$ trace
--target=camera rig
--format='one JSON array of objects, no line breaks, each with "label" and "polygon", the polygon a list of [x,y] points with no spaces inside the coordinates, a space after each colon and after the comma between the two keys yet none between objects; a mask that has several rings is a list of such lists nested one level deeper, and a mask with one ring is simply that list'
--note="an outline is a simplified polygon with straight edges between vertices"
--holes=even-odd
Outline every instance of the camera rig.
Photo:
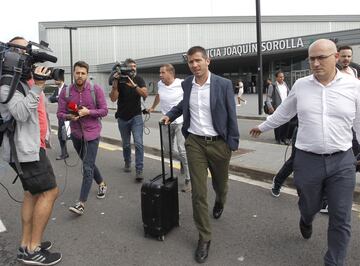
[{"label": "camera rig", "polygon": [[[44,80],[57,79],[64,75],[64,70],[56,68],[49,68],[49,75],[45,76],[41,76],[34,73],[35,65],[37,63],[51,62],[56,64],[57,58],[43,51],[53,52],[48,46],[48,43],[41,41],[40,44],[30,41],[27,46],[22,46],[17,44],[0,42],[0,85],[5,84],[10,85],[10,92],[7,98],[3,103],[7,103],[12,97],[18,85],[20,80],[28,80],[32,77],[39,80]],[[39,49],[33,50],[33,46],[37,47]]]}]

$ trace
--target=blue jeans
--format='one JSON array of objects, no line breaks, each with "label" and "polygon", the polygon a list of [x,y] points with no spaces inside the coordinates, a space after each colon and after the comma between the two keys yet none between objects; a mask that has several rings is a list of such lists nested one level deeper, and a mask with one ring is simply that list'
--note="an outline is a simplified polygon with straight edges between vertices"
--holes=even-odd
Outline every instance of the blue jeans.
[{"label": "blue jeans", "polygon": [[132,133],[133,137],[135,146],[135,167],[137,172],[142,172],[143,168],[144,151],[143,142],[143,121],[141,115],[137,115],[127,121],[120,118],[118,118],[118,127],[121,135],[122,141],[123,153],[123,157],[126,164],[131,165],[131,146],[130,139]]},{"label": "blue jeans", "polygon": [[99,143],[99,138],[89,141],[84,141],[83,139],[79,139],[75,137],[71,133],[71,138],[75,149],[81,159],[83,163],[83,179],[80,194],[79,200],[82,202],[86,202],[88,197],[89,192],[91,188],[93,179],[95,180],[98,185],[103,182],[103,178],[101,174],[95,164]]}]

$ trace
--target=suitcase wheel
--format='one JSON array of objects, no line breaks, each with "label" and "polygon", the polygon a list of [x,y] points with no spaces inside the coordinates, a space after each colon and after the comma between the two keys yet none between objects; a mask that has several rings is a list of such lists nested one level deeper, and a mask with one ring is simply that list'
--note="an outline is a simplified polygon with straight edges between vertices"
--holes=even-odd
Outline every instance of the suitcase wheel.
[{"label": "suitcase wheel", "polygon": [[160,241],[164,241],[165,240],[165,236],[163,235],[160,236],[159,235],[157,239]]}]

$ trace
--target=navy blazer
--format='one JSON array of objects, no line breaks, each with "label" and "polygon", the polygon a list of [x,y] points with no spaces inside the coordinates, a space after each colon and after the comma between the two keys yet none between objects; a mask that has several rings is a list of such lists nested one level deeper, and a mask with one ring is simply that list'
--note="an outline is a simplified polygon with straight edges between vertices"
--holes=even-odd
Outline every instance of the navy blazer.
[{"label": "navy blazer", "polygon": [[[239,132],[237,122],[236,109],[233,88],[231,81],[211,73],[210,80],[210,103],[213,126],[216,131],[224,140],[232,151],[237,150],[239,145]],[[188,129],[190,126],[190,108],[189,104],[192,87],[192,82],[194,77],[193,75],[186,78],[182,83],[182,87],[184,92],[183,99],[178,105],[173,107],[166,115],[170,118],[170,121],[174,121],[179,116],[183,115],[184,123],[183,122],[182,132],[185,138],[187,138],[189,134]]]}]

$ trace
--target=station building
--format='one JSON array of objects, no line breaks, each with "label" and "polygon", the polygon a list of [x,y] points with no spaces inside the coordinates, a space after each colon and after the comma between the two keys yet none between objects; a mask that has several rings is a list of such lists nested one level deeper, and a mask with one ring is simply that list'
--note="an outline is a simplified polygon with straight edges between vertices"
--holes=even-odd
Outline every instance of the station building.
[{"label": "station building", "polygon": [[[66,83],[70,82],[70,42],[73,62],[80,60],[86,61],[90,66],[90,76],[107,91],[109,90],[108,77],[112,67],[116,61],[123,61],[127,58],[132,58],[136,60],[139,74],[146,80],[150,93],[157,91],[156,85],[159,78],[159,68],[162,64],[170,63],[175,66],[177,77],[184,77],[190,74],[186,61],[185,53],[192,46],[199,45],[205,47],[211,59],[210,68],[212,72],[233,80],[242,79],[248,88],[256,83],[257,73],[256,16],[233,16],[229,17],[194,17],[98,20],[39,22],[39,37],[48,43],[59,60],[54,66],[64,68],[66,72]],[[280,69],[284,71],[287,83],[291,85],[297,79],[310,73],[307,57],[307,49],[312,42],[320,38],[331,39],[339,45],[350,45],[353,49],[353,62],[360,62],[360,15],[322,15],[320,16],[263,16],[261,19],[262,25],[263,79],[269,78],[274,79],[274,73]]]}]

